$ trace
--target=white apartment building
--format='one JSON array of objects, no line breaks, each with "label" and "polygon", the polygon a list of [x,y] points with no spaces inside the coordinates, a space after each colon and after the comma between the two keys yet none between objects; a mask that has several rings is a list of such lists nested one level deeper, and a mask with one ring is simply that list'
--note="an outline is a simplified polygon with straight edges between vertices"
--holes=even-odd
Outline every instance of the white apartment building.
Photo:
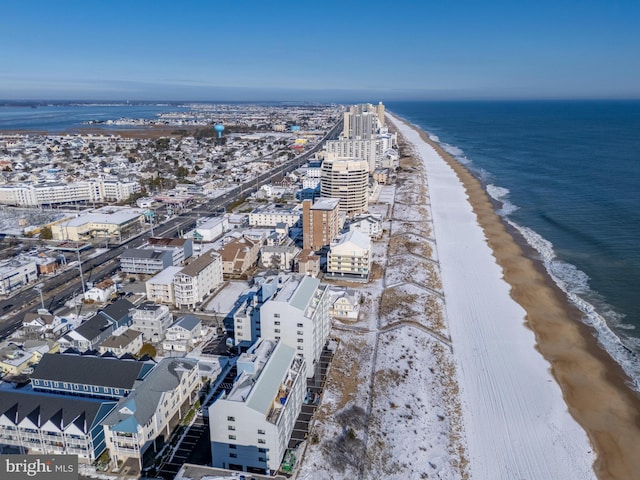
[{"label": "white apartment building", "polygon": [[175,266],[171,266],[166,268],[145,282],[147,299],[152,302],[167,304],[174,304],[175,300],[173,281],[176,274],[182,270],[182,267]]},{"label": "white apartment building", "polygon": [[104,428],[106,444],[114,463],[132,458],[138,460],[141,469],[144,456],[159,435],[163,434],[166,440],[171,434],[170,427],[171,421],[177,418],[181,419],[196,399],[200,385],[197,360],[183,358],[163,358],[148,375],[128,396],[121,399],[113,410],[101,422]]},{"label": "white apartment building", "polygon": [[328,159],[334,159],[338,158],[345,159],[349,158],[354,159],[361,159],[366,161],[369,169],[369,173],[373,172],[379,163],[378,158],[376,141],[371,139],[367,140],[344,139],[340,140],[331,140],[326,142],[325,146]]},{"label": "white apartment building", "polygon": [[238,358],[237,365],[238,375],[232,389],[227,393],[223,392],[209,408],[209,418],[212,455],[212,467],[229,468],[251,473],[274,474],[279,469],[303,402],[306,390],[305,374],[306,370],[304,359],[297,355],[295,349],[280,342],[262,339]]},{"label": "white apartment building", "polygon": [[119,202],[127,199],[130,195],[140,192],[141,188],[138,182],[122,182],[115,180],[97,180],[93,181],[82,181],[66,183],[57,183],[53,182],[36,184],[17,184],[0,186],[0,204],[19,206],[38,206],[82,202],[88,203],[110,201]]},{"label": "white apartment building", "polygon": [[368,211],[368,201],[369,193],[368,189],[369,177],[369,167],[367,162],[363,160],[326,159],[322,164],[321,191],[321,197],[326,198],[340,198],[339,211],[347,215],[352,215]]},{"label": "white apartment building", "polygon": [[371,270],[372,258],[372,250],[371,241],[369,237],[357,230],[352,230],[342,235],[336,243],[332,244],[327,259],[327,274],[335,276],[340,276],[355,277],[367,279]]},{"label": "white apartment building", "polygon": [[132,313],[132,318],[133,322],[131,328],[141,332],[143,336],[143,341],[148,341],[153,343],[157,343],[163,340],[169,327],[173,321],[173,317],[168,306],[150,302],[145,302],[137,307]]},{"label": "white apartment building", "polygon": [[298,274],[280,275],[277,290],[259,307],[260,335],[263,338],[279,340],[295,349],[297,353],[303,356],[307,365],[307,375],[310,379],[314,375],[317,362],[328,339],[331,325],[331,321],[329,313],[330,303],[326,285],[321,285],[318,279]]},{"label": "white apartment building", "polygon": [[35,260],[27,259],[17,257],[7,259],[0,261],[0,295],[6,296],[10,296],[28,284],[37,280],[38,276],[37,271],[37,265]]},{"label": "white apartment building", "polygon": [[249,226],[274,227],[280,223],[284,223],[290,228],[297,224],[302,216],[302,212],[299,206],[292,208],[281,208],[269,205],[263,207],[257,208],[249,214]]},{"label": "white apartment building", "polygon": [[175,274],[173,282],[174,294],[174,303],[177,308],[182,308],[193,309],[223,283],[222,257],[218,252],[208,251],[194,260]]}]

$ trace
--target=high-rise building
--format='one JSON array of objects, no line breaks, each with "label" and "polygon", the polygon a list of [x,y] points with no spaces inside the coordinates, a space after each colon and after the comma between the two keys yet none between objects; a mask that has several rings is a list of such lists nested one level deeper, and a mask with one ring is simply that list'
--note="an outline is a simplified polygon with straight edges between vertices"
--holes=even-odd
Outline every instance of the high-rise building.
[{"label": "high-rise building", "polygon": [[358,159],[334,159],[328,158],[322,163],[321,184],[321,198],[340,198],[339,211],[348,215],[366,212],[368,209],[368,195],[369,165],[366,161]]},{"label": "high-rise building", "polygon": [[339,207],[340,199],[328,198],[318,200],[315,204],[310,200],[303,201],[303,248],[315,251],[330,244],[339,234],[340,230],[340,224]]}]

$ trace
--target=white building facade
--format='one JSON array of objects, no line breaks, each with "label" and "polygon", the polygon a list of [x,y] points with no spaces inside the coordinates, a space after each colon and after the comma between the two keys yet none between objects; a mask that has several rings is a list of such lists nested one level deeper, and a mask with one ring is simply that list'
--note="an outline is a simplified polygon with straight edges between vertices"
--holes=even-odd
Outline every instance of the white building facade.
[{"label": "white building facade", "polygon": [[229,468],[252,473],[274,474],[279,468],[285,453],[306,393],[306,368],[304,359],[297,355],[295,349],[280,342],[262,339],[237,360],[238,376],[228,395],[224,392],[209,408],[209,419],[213,467]]}]

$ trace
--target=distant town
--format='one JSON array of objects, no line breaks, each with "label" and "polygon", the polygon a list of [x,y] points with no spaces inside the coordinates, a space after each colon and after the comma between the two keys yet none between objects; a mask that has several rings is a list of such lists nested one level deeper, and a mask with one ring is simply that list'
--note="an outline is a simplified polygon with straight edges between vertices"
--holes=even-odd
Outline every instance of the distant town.
[{"label": "distant town", "polygon": [[367,300],[362,287],[381,277],[382,265],[374,249],[388,230],[400,158],[396,134],[386,123],[384,104],[308,105],[299,106],[190,104],[152,119],[88,120],[78,132],[45,133],[15,132],[0,134],[0,445],[2,453],[77,454],[82,476],[176,478],[188,465],[201,467],[200,478],[240,472],[248,478],[291,477],[302,461],[307,443],[319,441],[313,426],[334,355],[342,346],[333,322],[353,323]]}]

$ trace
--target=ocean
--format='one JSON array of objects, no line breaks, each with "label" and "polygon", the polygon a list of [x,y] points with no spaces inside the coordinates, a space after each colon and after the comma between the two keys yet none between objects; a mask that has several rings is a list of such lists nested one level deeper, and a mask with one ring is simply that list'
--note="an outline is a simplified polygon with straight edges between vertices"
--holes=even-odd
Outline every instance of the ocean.
[{"label": "ocean", "polygon": [[387,109],[421,128],[481,179],[491,197],[501,202],[500,214],[517,229],[536,251],[552,277],[584,314],[584,321],[596,328],[600,342],[631,376],[637,390],[640,385],[640,239],[640,100],[624,101],[609,101],[388,102]]}]

